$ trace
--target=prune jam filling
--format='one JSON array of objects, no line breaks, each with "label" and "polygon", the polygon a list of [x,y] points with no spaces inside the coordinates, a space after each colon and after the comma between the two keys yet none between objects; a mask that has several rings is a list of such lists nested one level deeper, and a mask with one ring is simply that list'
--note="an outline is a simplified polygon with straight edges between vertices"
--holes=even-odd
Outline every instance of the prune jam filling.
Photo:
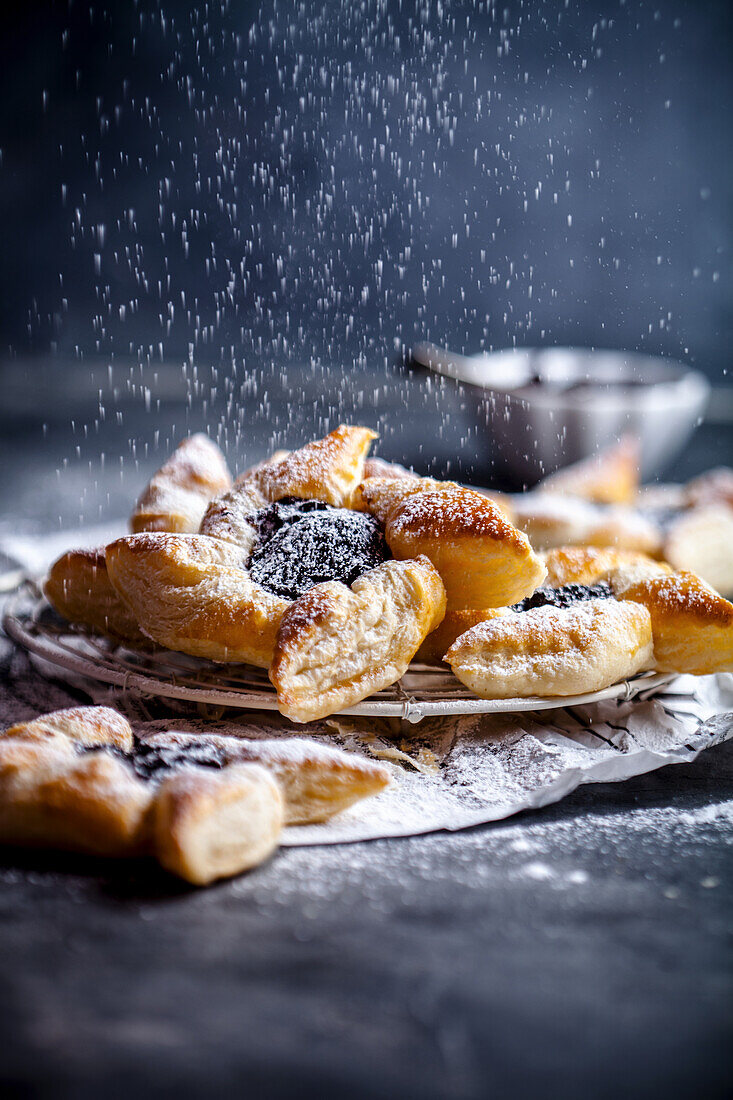
[{"label": "prune jam filling", "polygon": [[349,585],[361,575],[390,558],[390,554],[379,522],[370,515],[330,506],[321,502],[287,498],[258,511],[253,519],[258,533],[258,544],[252,554],[248,566],[251,578],[271,592],[285,599],[294,600],[319,583],[330,580],[337,580]]},{"label": "prune jam filling", "polygon": [[109,745],[87,747],[84,752],[102,752],[109,753],[131,765],[138,777],[144,780],[159,779],[167,772],[185,766],[196,766],[219,769],[223,768],[227,762],[226,754],[216,745],[201,745],[192,741],[184,746],[157,746],[137,742],[131,754]]},{"label": "prune jam filling", "polygon": [[518,612],[523,612],[533,609],[546,606],[552,606],[560,608],[567,608],[581,602],[593,599],[605,599],[612,598],[613,593],[609,585],[603,581],[592,585],[584,585],[572,583],[556,588],[545,586],[538,588],[535,592],[518,603],[512,605],[511,610]]}]

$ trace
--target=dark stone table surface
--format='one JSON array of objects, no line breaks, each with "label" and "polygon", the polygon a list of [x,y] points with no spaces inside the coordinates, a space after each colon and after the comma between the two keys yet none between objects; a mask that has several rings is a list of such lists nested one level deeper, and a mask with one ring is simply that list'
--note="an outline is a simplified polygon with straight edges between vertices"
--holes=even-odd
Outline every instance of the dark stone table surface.
[{"label": "dark stone table surface", "polygon": [[[553,807],[465,833],[278,852],[266,867],[205,890],[187,889],[145,863],[121,865],[13,851],[0,855],[0,1083],[4,1097],[151,1097],[463,1098],[486,1097],[721,1097],[728,1092],[731,1068],[731,845],[733,841],[733,744],[708,749],[693,764],[668,768],[621,784],[585,787]],[[3,477],[0,481],[0,530],[42,531],[124,514],[127,499],[155,461],[150,455],[122,486],[113,461],[84,475],[62,397],[43,417],[17,400],[0,420]],[[726,457],[730,430],[704,427],[674,472],[683,477]],[[418,434],[449,453],[436,425],[404,424],[388,438],[387,453],[418,462]],[[0,638],[0,688],[22,716],[33,706],[8,642]],[[265,424],[249,443],[253,459],[266,448]],[[109,456],[122,446],[111,426],[104,442]],[[73,457],[62,477],[55,473],[70,453]]]}]

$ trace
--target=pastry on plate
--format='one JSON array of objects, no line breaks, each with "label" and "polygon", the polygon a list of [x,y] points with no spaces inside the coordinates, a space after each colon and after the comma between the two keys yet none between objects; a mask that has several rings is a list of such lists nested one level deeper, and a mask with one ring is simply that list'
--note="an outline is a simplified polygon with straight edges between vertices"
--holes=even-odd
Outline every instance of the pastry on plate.
[{"label": "pastry on plate", "polygon": [[560,606],[548,605],[526,608],[519,605],[504,615],[481,623],[459,637],[444,656],[457,677],[479,696],[489,698],[508,698],[534,696],[569,696],[595,692],[653,666],[653,654],[650,616],[645,607],[632,603],[621,603],[589,589],[585,597]]},{"label": "pastry on plate", "polygon": [[443,620],[447,588],[459,609],[505,603],[533,590],[545,570],[525,537],[517,531],[497,506],[478,493],[449,483],[411,477],[363,479],[367,452],[374,435],[369,429],[343,426],[325,438],[256,466],[229,491],[210,502],[197,535],[144,534],[120,539],[106,549],[109,578],[145,634],[164,646],[219,661],[243,661],[269,668],[282,713],[301,722],[346,708],[400,678],[427,635]]},{"label": "pastry on plate", "polygon": [[[153,477],[141,496],[130,519],[131,531],[197,531],[210,499],[231,487],[231,478],[223,455],[217,446],[201,433],[184,440]],[[147,647],[151,641],[140,630],[135,618],[111,584],[107,571],[104,547],[72,550],[60,556],[52,565],[44,583],[44,594],[53,607],[65,619],[116,641]]]},{"label": "pastry on plate", "polygon": [[446,586],[448,610],[483,609],[512,603],[533,590],[542,580],[544,569],[527,538],[511,523],[498,505],[483,494],[455,483],[425,479],[392,479],[372,478],[363,482],[356,494],[356,503],[383,523],[386,541],[394,557],[404,559],[423,554],[434,564]]},{"label": "pastry on plate", "polygon": [[12,727],[0,736],[0,843],[67,850],[108,857],[153,855],[166,869],[194,884],[202,885],[257,865],[273,853],[285,824],[321,822],[360,799],[380,792],[390,781],[386,767],[335,749],[293,739],[247,742],[235,737],[164,733],[137,742],[127,721],[109,707],[82,707],[58,712]]},{"label": "pastry on plate", "polygon": [[641,603],[650,613],[654,645],[654,669],[702,675],[733,670],[733,604],[716,592],[699,577],[690,571],[672,569],[668,563],[651,560],[643,555],[615,554],[596,548],[562,548],[547,554],[548,582],[555,588],[573,584],[590,585],[601,583],[607,585],[616,600]]}]

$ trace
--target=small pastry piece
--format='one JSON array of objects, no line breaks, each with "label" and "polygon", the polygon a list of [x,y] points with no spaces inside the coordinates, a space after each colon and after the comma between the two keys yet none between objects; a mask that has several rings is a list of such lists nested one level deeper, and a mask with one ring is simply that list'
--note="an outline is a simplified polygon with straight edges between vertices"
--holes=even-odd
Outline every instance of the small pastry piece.
[{"label": "small pastry piece", "polygon": [[282,618],[269,675],[276,689],[280,712],[297,722],[307,722],[349,707],[367,696],[395,682],[403,675],[426,635],[438,625],[445,612],[445,590],[439,575],[426,558],[386,562],[357,579],[350,589],[336,581],[318,585],[294,602]]},{"label": "small pastry piece", "polygon": [[498,506],[480,493],[451,483],[440,483],[425,479],[415,482],[374,478],[362,483],[354,499],[384,523],[386,540],[395,558],[408,559],[423,553],[434,564],[445,584],[449,610],[488,608],[512,603],[534,589],[544,577],[544,569],[526,537],[508,521]]},{"label": "small pastry piece", "polygon": [[224,457],[218,447],[203,434],[196,434],[182,442],[173,454],[153,477],[141,496],[130,520],[130,528],[133,533],[149,531],[197,532],[209,500],[230,488],[231,479]]},{"label": "small pastry piece", "polygon": [[661,552],[662,538],[658,527],[633,509],[620,506],[602,506],[574,497],[532,492],[512,497],[514,521],[521,530],[525,532],[536,549],[545,550],[568,545],[612,547],[655,555]]},{"label": "small pastry piece", "polygon": [[268,462],[257,469],[241,484],[256,487],[267,501],[273,502],[288,497],[319,500],[337,507],[349,507],[352,494],[363,477],[364,464],[371,442],[378,436],[371,429],[341,425],[324,438],[309,443],[276,462]]},{"label": "small pastry piece", "polygon": [[660,670],[701,675],[717,672],[733,671],[733,604],[715,592],[694,574],[686,571],[670,572],[621,568],[609,575],[608,581],[617,599],[643,605],[650,615],[654,641],[654,666]]},{"label": "small pastry piece", "polygon": [[535,492],[550,493],[578,497],[598,504],[630,504],[634,502],[639,484],[640,445],[638,440],[630,436],[625,436],[616,444],[591,457],[565,467],[546,477],[535,488]]},{"label": "small pastry piece", "polygon": [[109,753],[102,751],[86,754],[78,758],[52,747],[42,748],[40,743],[17,741],[0,744],[0,771],[7,762],[7,744],[17,753],[21,747],[32,747],[40,756],[31,767],[25,769],[25,783],[10,790],[4,782],[0,799],[0,843],[15,845],[52,847],[100,856],[119,857],[140,854],[144,851],[146,818],[153,794],[127,765]]},{"label": "small pastry piece", "polygon": [[134,744],[129,723],[109,707],[81,707],[53,713],[11,728],[0,736],[0,843],[58,848],[111,857],[153,854],[171,871],[197,885],[252,867],[272,853],[284,823],[307,823],[324,820],[360,799],[378,792],[389,783],[389,771],[374,762],[329,747],[291,739],[248,742],[235,737],[164,733]]},{"label": "small pastry piece", "polygon": [[155,853],[160,863],[169,871],[196,885],[206,885],[218,879],[240,873],[263,862],[277,847],[284,821],[282,796],[274,779],[262,768],[253,764],[239,764],[220,772],[192,769],[181,771],[164,780],[155,800],[153,827]]},{"label": "small pastry piece", "polygon": [[646,608],[634,603],[620,603],[611,599],[592,599],[566,607],[540,607],[483,622],[458,638],[445,657],[456,677],[483,698],[506,698],[536,696],[561,696],[592,693],[654,665],[650,617]]},{"label": "small pastry piece", "polygon": [[107,572],[104,548],[69,551],[57,559],[51,567],[43,587],[44,594],[56,611],[70,622],[83,625],[97,633],[135,645],[149,645],[149,641],[141,632],[133,615],[120,598],[110,581]]},{"label": "small pastry piece", "polygon": [[570,584],[590,585],[607,577],[611,571],[621,568],[634,568],[645,567],[653,569],[654,573],[669,571],[669,567],[641,553],[601,547],[564,546],[552,550],[542,555],[547,571],[544,584],[556,588]]},{"label": "small pastry piece", "polygon": [[244,567],[246,559],[238,545],[198,535],[144,533],[119,539],[107,547],[106,556],[108,571],[113,584],[133,613],[144,633],[160,644],[193,655],[224,662],[240,661],[263,667],[270,663],[281,617],[289,604],[252,581]]},{"label": "small pastry piece", "polygon": [[426,637],[415,656],[415,661],[427,664],[439,665],[443,662],[445,653],[462,634],[482,622],[509,613],[507,608],[471,609],[447,611],[443,621]]},{"label": "small pastry piece", "polygon": [[697,506],[683,513],[668,527],[664,547],[664,557],[676,568],[694,572],[713,588],[725,596],[733,595],[733,508],[719,503],[706,506]]},{"label": "small pastry piece", "polygon": [[236,763],[261,764],[277,781],[284,799],[286,825],[301,825],[323,822],[358,801],[378,793],[390,784],[390,773],[384,766],[359,755],[300,738],[253,740],[227,735],[168,732],[150,736],[138,746],[136,767],[154,775],[159,767],[170,769],[192,764],[221,767]]},{"label": "small pastry piece", "polygon": [[66,745],[70,743],[86,748],[108,746],[129,754],[133,746],[132,730],[128,721],[114,709],[101,706],[82,706],[53,712],[27,722],[17,724],[4,731],[3,737],[23,740]]}]

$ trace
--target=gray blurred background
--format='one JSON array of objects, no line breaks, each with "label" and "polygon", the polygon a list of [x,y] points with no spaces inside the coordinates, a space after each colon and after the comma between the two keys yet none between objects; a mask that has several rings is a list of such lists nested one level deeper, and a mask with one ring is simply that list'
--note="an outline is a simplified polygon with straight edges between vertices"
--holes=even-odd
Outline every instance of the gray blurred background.
[{"label": "gray blurred background", "polygon": [[[466,352],[517,345],[576,345],[640,350],[688,362],[725,387],[733,328],[730,243],[733,202],[730,142],[732,7],[728,2],[540,0],[496,4],[395,0],[331,3],[49,3],[6,5],[0,46],[5,87],[0,125],[0,197],[3,231],[0,298],[2,512],[43,528],[125,514],[129,499],[171,444],[192,428],[205,427],[224,444],[235,466],[349,417],[381,428],[381,453],[429,470],[485,483],[495,480],[489,441],[476,436],[462,391],[409,367],[409,348],[423,338]],[[730,432],[704,428],[671,474],[682,476],[729,456]]]}]

